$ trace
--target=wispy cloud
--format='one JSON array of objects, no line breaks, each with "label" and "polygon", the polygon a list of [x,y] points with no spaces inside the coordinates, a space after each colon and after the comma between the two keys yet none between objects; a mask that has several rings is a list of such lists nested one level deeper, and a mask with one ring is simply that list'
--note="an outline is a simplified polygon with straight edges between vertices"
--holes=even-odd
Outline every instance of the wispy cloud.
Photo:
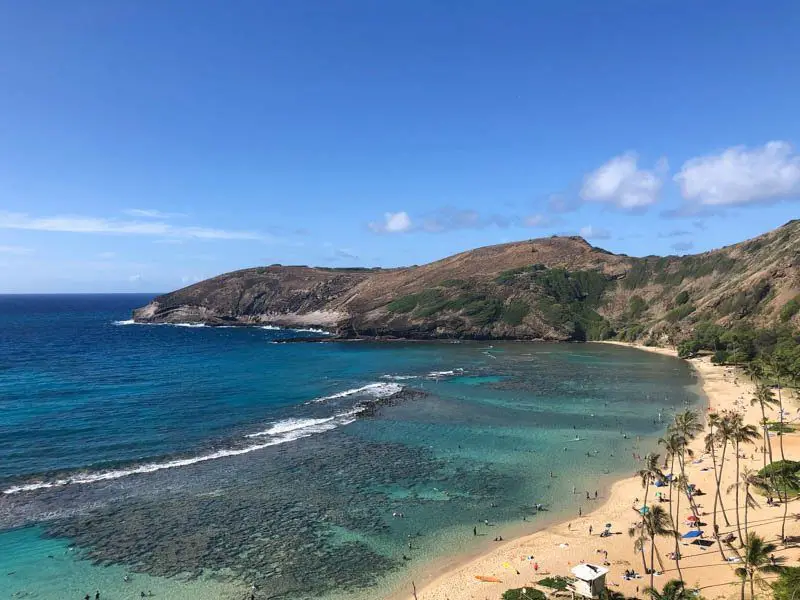
[{"label": "wispy cloud", "polygon": [[582,237],[586,239],[611,239],[611,233],[609,230],[599,227],[589,225],[587,226],[581,227],[578,233]]},{"label": "wispy cloud", "polygon": [[719,154],[692,158],[686,162],[674,177],[686,201],[703,206],[726,206],[752,204],[773,201],[800,194],[800,157],[786,141],[771,141],[760,147],[749,149],[743,146],[730,147]]},{"label": "wispy cloud", "polygon": [[122,211],[122,213],[132,217],[141,218],[166,219],[182,217],[187,216],[182,213],[174,213],[164,212],[154,209],[150,209],[130,208]]},{"label": "wispy cloud", "polygon": [[5,245],[0,245],[0,254],[13,255],[19,256],[24,255],[28,255],[33,253],[33,249],[28,247]]},{"label": "wispy cloud", "polygon": [[613,158],[586,176],[580,193],[582,200],[610,204],[624,210],[641,210],[656,202],[662,186],[662,177],[668,168],[665,160],[659,161],[654,170],[638,169],[638,156],[634,153],[627,153]]},{"label": "wispy cloud", "polygon": [[677,252],[682,253],[686,252],[694,248],[693,242],[687,241],[683,241],[681,242],[677,242],[671,245],[671,248]]},{"label": "wispy cloud", "polygon": [[118,220],[95,217],[72,216],[34,217],[27,214],[0,211],[0,229],[26,230],[91,234],[107,234],[153,236],[165,238],[217,240],[271,240],[270,236],[252,231],[230,230],[193,226],[177,226],[159,221]]},{"label": "wispy cloud", "polygon": [[383,221],[375,221],[368,223],[368,228],[377,233],[409,233],[413,232],[434,233],[441,233],[465,230],[479,230],[493,227],[504,229],[514,226],[519,227],[544,227],[553,225],[560,219],[542,214],[534,214],[526,216],[495,214],[482,214],[475,210],[450,207],[443,207],[412,218],[406,211],[385,213]]},{"label": "wispy cloud", "polygon": [[693,234],[692,232],[685,230],[673,230],[671,231],[658,233],[658,238],[671,238],[680,237]]}]

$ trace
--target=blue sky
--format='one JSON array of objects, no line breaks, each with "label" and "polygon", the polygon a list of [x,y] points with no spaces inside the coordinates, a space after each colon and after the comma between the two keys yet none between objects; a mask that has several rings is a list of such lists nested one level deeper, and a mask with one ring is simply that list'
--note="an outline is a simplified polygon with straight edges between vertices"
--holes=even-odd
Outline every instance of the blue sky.
[{"label": "blue sky", "polygon": [[481,1],[269,0],[143,2],[108,0],[63,2],[0,0],[0,292],[166,291],[227,270],[271,263],[343,266],[392,266],[421,263],[476,246],[557,234],[581,234],[597,246],[634,255],[698,252],[752,237],[798,216],[800,189],[800,75],[800,3],[789,1]]}]

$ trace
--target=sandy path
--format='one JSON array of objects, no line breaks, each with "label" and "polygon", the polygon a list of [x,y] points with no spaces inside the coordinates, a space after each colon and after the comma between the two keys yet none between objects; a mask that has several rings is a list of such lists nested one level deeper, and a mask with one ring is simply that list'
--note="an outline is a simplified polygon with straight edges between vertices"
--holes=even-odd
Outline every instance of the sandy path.
[{"label": "sandy path", "polygon": [[[546,573],[568,575],[571,567],[582,561],[602,564],[603,556],[598,550],[607,550],[610,572],[606,580],[611,587],[630,597],[644,598],[643,590],[650,578],[624,581],[621,574],[627,567],[643,573],[641,556],[633,551],[633,544],[627,533],[628,527],[638,519],[633,507],[635,498],[643,498],[644,491],[638,478],[631,477],[614,483],[607,496],[592,512],[519,539],[500,544],[490,552],[441,575],[430,575],[428,580],[417,581],[417,600],[497,600],[506,589],[530,585]],[[686,584],[700,589],[705,600],[738,598],[738,581],[730,564],[723,562],[715,545],[706,550],[694,545],[681,544],[681,567]],[[709,401],[709,410],[737,409],[745,412],[745,421],[758,425],[761,409],[749,405],[754,386],[742,375],[732,369],[713,365],[706,357],[690,360],[702,379],[703,389]],[[693,444],[696,463],[686,465],[688,479],[707,494],[698,498],[701,513],[709,513],[705,530],[709,537],[712,533],[711,518],[714,496],[714,479],[711,458],[702,451],[703,432]],[[761,507],[749,512],[750,527],[769,540],[776,540],[781,528],[782,507],[769,507],[759,498]],[[664,558],[666,571],[654,579],[657,587],[678,575],[674,562],[667,559],[675,544],[672,539],[663,538],[657,545]],[[718,519],[722,536],[736,530],[734,493],[722,496],[731,525],[726,527],[720,513]],[[740,460],[740,467],[760,468],[763,460],[757,445],[742,448],[748,458]],[[800,436],[796,433],[784,437],[786,459],[800,459]],[[725,491],[735,478],[735,457],[729,447],[721,488]],[[790,503],[786,535],[800,535],[800,521],[793,519],[791,514],[800,512],[800,500]],[[790,565],[797,566],[800,561],[800,548],[795,546],[780,551]],[[784,402],[792,417],[800,415],[796,399],[785,398]],[[612,523],[615,535],[605,538],[598,537],[605,523]],[[498,577],[503,583],[484,583],[476,580],[475,575]],[[636,346],[640,349],[675,356],[674,350]],[[691,514],[685,499],[681,498],[681,518]],[[779,458],[778,438],[773,437],[773,454]],[[394,597],[411,599],[411,592]],[[679,529],[684,532],[690,529],[681,522]],[[768,418],[777,419],[777,411],[772,411]],[[533,571],[536,563],[540,572]],[[594,535],[589,535],[590,525]]]}]

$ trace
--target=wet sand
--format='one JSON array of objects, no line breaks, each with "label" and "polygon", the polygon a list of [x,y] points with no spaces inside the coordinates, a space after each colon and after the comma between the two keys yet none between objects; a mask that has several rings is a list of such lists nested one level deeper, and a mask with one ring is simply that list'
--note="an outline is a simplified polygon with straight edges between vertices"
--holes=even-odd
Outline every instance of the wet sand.
[{"label": "wet sand", "polygon": [[[614,483],[604,497],[585,502],[582,516],[549,527],[536,533],[507,542],[500,542],[488,552],[478,557],[470,557],[444,572],[440,568],[416,580],[417,600],[496,600],[506,589],[530,586],[547,574],[570,575],[570,569],[581,562],[603,565],[603,551],[607,551],[610,571],[606,579],[608,586],[630,597],[646,598],[643,590],[649,583],[650,577],[645,575],[640,554],[635,551],[627,529],[638,520],[635,506],[640,507],[644,492],[640,478],[630,477]],[[680,564],[686,585],[698,589],[706,600],[739,598],[739,581],[734,572],[736,565],[723,561],[715,544],[705,549],[682,540],[679,547],[682,557]],[[754,386],[740,371],[712,364],[707,356],[689,361],[700,376],[709,411],[736,410],[745,413],[745,421],[757,426],[761,418],[759,406],[750,406]],[[713,535],[712,518],[715,485],[711,456],[703,451],[704,430],[692,444],[696,459],[685,466],[688,479],[705,493],[697,501],[707,540]],[[756,494],[760,507],[749,511],[748,519],[751,529],[770,541],[778,541],[784,506],[771,507],[766,505],[766,499]],[[730,526],[725,525],[721,510],[717,512],[721,536],[736,531],[734,492],[725,492],[735,480],[735,456],[729,447],[726,457],[721,486]],[[656,588],[678,576],[676,566],[667,556],[674,548],[673,538],[661,538],[656,544],[664,559],[665,572],[655,577]],[[763,465],[759,441],[754,445],[743,446],[740,468],[760,469]],[[790,501],[786,532],[787,536],[800,536],[800,521],[792,517],[800,511],[800,500]],[[800,433],[784,435],[784,448],[786,459],[800,459]],[[786,421],[797,421],[800,411],[797,399],[787,391],[784,395],[784,407],[789,413]],[[775,553],[785,557],[787,565],[796,566],[800,563],[800,547],[794,544]],[[646,351],[675,356],[675,350],[624,344]],[[412,598],[410,581],[404,591],[390,596],[391,600]],[[642,579],[624,580],[623,573],[628,568],[642,574]],[[681,520],[691,513],[685,497],[681,501]],[[602,539],[599,535],[607,522],[612,524],[612,535]],[[779,437],[772,436],[773,455],[779,460]],[[477,580],[476,575],[497,578],[501,583],[488,583]],[[776,408],[767,414],[768,419],[778,420],[778,412]],[[685,532],[692,529],[681,521],[678,530]],[[658,489],[651,488],[650,499]]]}]

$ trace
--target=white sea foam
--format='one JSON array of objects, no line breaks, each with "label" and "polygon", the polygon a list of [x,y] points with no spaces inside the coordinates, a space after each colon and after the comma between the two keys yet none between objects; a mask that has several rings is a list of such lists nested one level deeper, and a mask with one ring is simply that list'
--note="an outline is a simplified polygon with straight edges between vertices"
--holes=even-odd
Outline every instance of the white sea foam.
[{"label": "white sea foam", "polygon": [[337,416],[320,419],[288,419],[274,423],[266,430],[246,435],[246,437],[251,438],[280,435],[300,430],[309,430],[322,431],[333,428],[338,425],[334,422]]},{"label": "white sea foam", "polygon": [[464,372],[464,368],[457,368],[452,370],[434,371],[428,373],[427,377],[430,378],[453,377],[462,375]]},{"label": "white sea foam", "polygon": [[113,324],[119,326],[129,325],[133,325],[137,323],[132,319],[129,319],[127,320],[121,320],[113,321]]},{"label": "white sea foam", "polygon": [[416,379],[420,377],[417,375],[404,375],[386,374],[381,376],[381,378],[399,381]]},{"label": "white sea foam", "polygon": [[260,327],[260,328],[266,330],[281,330],[282,328],[277,326],[269,325],[265,325]]},{"label": "white sea foam", "polygon": [[268,437],[264,442],[233,449],[224,449],[201,455],[155,463],[149,463],[125,469],[119,469],[89,473],[76,474],[68,478],[49,481],[40,481],[17,485],[3,490],[3,494],[7,495],[36,490],[118,479],[132,475],[153,473],[157,471],[187,466],[216,459],[244,454],[303,438],[354,422],[358,413],[362,411],[364,407],[357,407],[348,411],[323,419],[289,419],[273,423],[267,430],[246,435],[247,438],[255,438]]},{"label": "white sea foam", "polygon": [[312,402],[323,402],[331,400],[339,399],[358,394],[362,394],[369,395],[375,398],[385,398],[398,393],[403,389],[402,385],[395,383],[376,382],[365,385],[358,388],[354,388],[316,399]]}]

